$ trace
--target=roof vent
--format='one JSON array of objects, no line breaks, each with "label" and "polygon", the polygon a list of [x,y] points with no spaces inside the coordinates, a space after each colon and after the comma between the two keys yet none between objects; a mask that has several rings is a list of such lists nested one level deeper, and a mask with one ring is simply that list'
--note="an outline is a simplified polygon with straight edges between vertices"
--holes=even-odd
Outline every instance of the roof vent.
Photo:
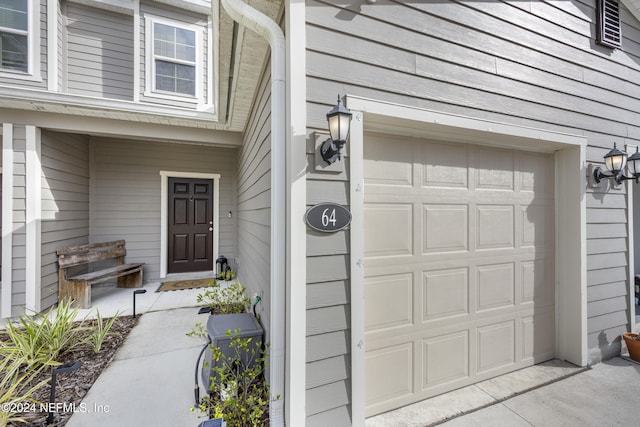
[{"label": "roof vent", "polygon": [[620,47],[622,38],[621,33],[620,12],[618,0],[597,0],[598,10],[597,9],[598,16],[598,43],[614,48]]}]

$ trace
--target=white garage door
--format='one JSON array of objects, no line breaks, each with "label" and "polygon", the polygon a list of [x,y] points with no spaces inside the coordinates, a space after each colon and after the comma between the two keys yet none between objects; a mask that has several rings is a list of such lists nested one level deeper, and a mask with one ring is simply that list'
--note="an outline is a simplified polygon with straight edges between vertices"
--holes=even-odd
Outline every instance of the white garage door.
[{"label": "white garage door", "polygon": [[367,417],[552,358],[555,351],[554,288],[554,171],[552,155],[458,143],[446,143],[378,134],[366,134],[364,144],[365,203],[365,296]]}]

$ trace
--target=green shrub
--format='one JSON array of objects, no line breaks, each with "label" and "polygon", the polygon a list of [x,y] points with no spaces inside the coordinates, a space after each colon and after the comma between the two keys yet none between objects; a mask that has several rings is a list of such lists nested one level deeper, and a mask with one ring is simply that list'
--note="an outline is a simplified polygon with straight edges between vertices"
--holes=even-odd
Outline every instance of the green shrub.
[{"label": "green shrub", "polygon": [[197,296],[197,302],[212,308],[212,314],[223,314],[244,313],[248,311],[251,303],[248,297],[245,295],[246,287],[235,282],[231,283],[227,286],[223,286],[215,279],[206,289],[205,291]]},{"label": "green shrub", "polygon": [[227,332],[232,356],[226,356],[219,347],[211,345],[212,359],[216,362],[214,367],[209,396],[202,399],[199,409],[207,414],[209,418],[223,417],[228,427],[268,426],[268,421],[270,397],[269,387],[263,374],[267,359],[267,351],[258,347],[251,337],[243,338],[239,337],[241,331]]}]

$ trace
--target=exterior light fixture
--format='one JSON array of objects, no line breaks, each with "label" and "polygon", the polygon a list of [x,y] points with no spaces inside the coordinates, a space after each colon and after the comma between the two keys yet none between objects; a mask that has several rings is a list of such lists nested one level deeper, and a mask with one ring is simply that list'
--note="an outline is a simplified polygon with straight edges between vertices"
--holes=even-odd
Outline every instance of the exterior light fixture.
[{"label": "exterior light fixture", "polygon": [[[620,184],[625,180],[629,180],[634,179],[636,183],[640,182],[640,154],[637,147],[635,153],[629,157],[628,157],[626,152],[617,149],[615,142],[614,144],[614,148],[604,156],[605,164],[608,172],[603,171],[601,167],[596,167],[593,171],[593,177],[595,183],[599,183],[606,178],[613,178],[616,184]],[[631,176],[625,175],[625,166],[631,175]]]},{"label": "exterior light fixture", "polygon": [[145,293],[148,291],[145,289],[140,289],[138,290],[134,290],[133,293],[133,318],[136,318],[136,295]]},{"label": "exterior light fixture", "polygon": [[320,149],[322,157],[329,165],[342,158],[342,149],[349,137],[350,129],[350,124],[352,113],[347,108],[343,106],[339,95],[338,97],[337,104],[327,115],[330,138],[323,142]]},{"label": "exterior light fixture", "polygon": [[76,361],[72,361],[65,364],[53,367],[52,370],[49,405],[48,410],[48,414],[46,423],[51,424],[54,420],[54,413],[53,411],[55,399],[56,379],[58,374],[66,373],[76,371],[81,367],[81,363]]}]

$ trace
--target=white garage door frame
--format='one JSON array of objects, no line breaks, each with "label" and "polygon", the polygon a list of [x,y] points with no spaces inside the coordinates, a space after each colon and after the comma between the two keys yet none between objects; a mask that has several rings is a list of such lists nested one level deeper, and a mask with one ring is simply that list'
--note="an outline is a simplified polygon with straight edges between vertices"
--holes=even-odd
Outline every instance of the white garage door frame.
[{"label": "white garage door frame", "polygon": [[364,172],[363,155],[364,131],[372,131],[407,136],[541,152],[554,153],[555,185],[555,213],[556,235],[555,239],[556,327],[556,357],[581,366],[587,365],[586,237],[586,174],[585,157],[587,137],[567,134],[443,113],[348,95],[346,104],[353,114],[349,144],[351,179],[350,194],[352,218],[351,230],[351,307],[352,419],[353,426],[363,425],[365,417],[365,314],[364,291]]}]

